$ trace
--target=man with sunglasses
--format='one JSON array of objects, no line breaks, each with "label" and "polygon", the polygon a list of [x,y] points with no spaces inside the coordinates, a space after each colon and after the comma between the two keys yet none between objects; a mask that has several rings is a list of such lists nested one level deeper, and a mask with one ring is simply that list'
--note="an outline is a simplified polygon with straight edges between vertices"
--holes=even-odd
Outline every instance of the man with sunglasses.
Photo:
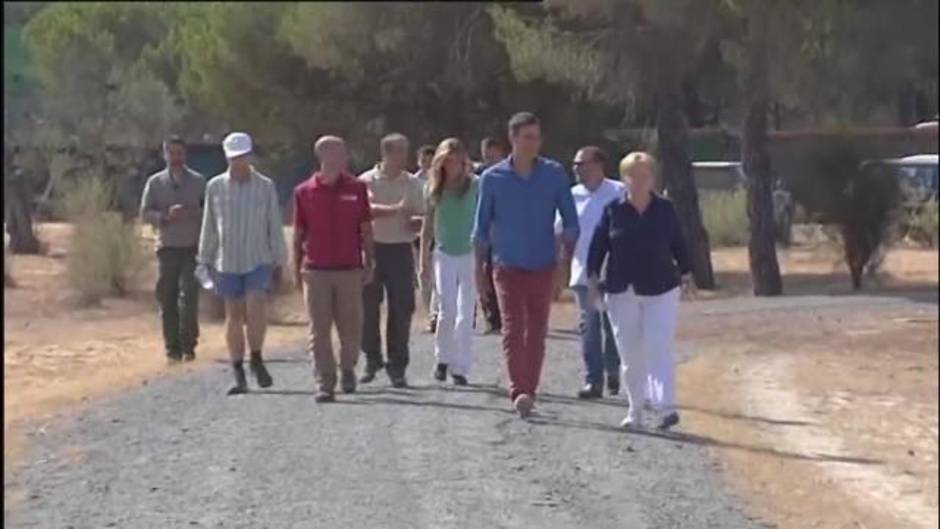
[{"label": "man with sunglasses", "polygon": [[[605,177],[606,152],[595,146],[586,146],[579,150],[574,157],[573,170],[580,182],[572,190],[581,234],[569,263],[571,267],[569,286],[575,293],[580,313],[581,348],[585,369],[585,385],[577,394],[580,399],[594,399],[602,397],[606,372],[607,391],[615,396],[620,390],[620,362],[610,322],[606,313],[589,302],[586,272],[588,251],[594,232],[601,218],[604,207],[624,194],[624,184]],[[562,226],[560,216],[556,221],[556,233],[561,233]]]}]

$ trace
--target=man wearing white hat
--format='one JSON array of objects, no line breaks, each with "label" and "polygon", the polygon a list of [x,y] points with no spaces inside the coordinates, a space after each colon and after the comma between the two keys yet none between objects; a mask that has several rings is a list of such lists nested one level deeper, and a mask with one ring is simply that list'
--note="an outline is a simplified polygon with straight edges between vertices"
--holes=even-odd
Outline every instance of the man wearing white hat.
[{"label": "man wearing white hat", "polygon": [[223,140],[223,147],[229,166],[228,170],[210,180],[207,186],[198,257],[199,263],[213,270],[215,291],[225,301],[226,323],[226,338],[236,383],[227,394],[245,393],[248,389],[243,364],[246,333],[250,354],[250,368],[259,386],[265,388],[272,385],[272,379],[263,362],[262,349],[267,323],[267,295],[273,281],[279,280],[287,255],[277,191],[272,181],[255,170],[251,163],[252,141],[248,134],[234,131]]}]

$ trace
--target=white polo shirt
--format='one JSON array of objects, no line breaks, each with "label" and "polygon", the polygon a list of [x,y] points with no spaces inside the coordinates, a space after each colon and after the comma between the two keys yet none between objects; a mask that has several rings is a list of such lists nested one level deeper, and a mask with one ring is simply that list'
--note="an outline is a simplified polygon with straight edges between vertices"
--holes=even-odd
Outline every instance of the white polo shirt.
[{"label": "white polo shirt", "polygon": [[[621,182],[609,179],[605,179],[592,193],[583,184],[579,184],[571,189],[574,199],[579,222],[580,232],[575,248],[571,266],[571,274],[569,286],[586,285],[586,273],[588,252],[593,234],[601,219],[604,207],[612,201],[624,196],[625,187]],[[560,217],[556,216],[555,232],[559,233],[561,229]]]}]

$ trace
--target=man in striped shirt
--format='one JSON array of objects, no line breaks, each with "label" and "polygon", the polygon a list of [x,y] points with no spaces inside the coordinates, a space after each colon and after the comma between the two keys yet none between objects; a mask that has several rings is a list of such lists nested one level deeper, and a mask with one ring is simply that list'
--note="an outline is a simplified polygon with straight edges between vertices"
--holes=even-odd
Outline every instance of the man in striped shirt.
[{"label": "man in striped shirt", "polygon": [[261,388],[270,387],[273,382],[262,360],[262,349],[267,323],[267,295],[273,281],[279,281],[287,254],[276,188],[271,180],[257,172],[251,163],[252,143],[250,136],[236,131],[224,138],[223,147],[229,166],[228,170],[210,180],[207,186],[198,257],[198,262],[213,270],[216,293],[225,300],[226,336],[236,383],[227,393],[238,394],[247,392],[247,382],[243,366],[246,333],[250,352],[250,368]]}]

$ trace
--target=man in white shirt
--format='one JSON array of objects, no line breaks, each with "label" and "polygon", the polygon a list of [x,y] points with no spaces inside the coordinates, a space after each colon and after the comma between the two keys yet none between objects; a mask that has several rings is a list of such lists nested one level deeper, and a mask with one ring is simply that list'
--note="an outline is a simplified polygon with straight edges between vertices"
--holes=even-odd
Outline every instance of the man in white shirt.
[{"label": "man in white shirt", "polygon": [[[605,371],[608,391],[612,395],[618,394],[620,386],[620,363],[610,323],[606,314],[589,302],[586,273],[588,250],[595,230],[601,218],[604,208],[611,202],[625,195],[622,182],[605,178],[606,153],[598,147],[588,146],[579,150],[574,157],[573,169],[580,183],[572,188],[581,233],[570,261],[570,287],[575,293],[580,312],[580,325],[582,354],[585,366],[585,385],[578,393],[578,398],[593,399],[602,397]],[[560,231],[560,218],[556,223],[556,232]]]}]

